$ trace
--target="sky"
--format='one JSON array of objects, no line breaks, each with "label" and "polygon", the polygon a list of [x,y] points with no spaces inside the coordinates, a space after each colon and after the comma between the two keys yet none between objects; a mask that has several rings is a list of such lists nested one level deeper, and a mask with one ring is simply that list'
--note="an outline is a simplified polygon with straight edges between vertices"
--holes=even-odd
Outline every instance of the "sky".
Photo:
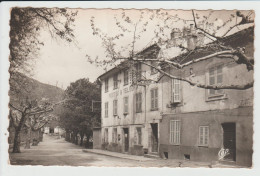
[{"label": "sky", "polygon": [[[41,48],[39,56],[35,62],[33,78],[41,82],[57,86],[64,89],[72,82],[82,78],[89,78],[92,82],[96,80],[98,76],[104,73],[104,68],[98,67],[94,64],[90,64],[87,59],[86,54],[96,59],[97,55],[100,59],[105,59],[105,51],[103,46],[102,48],[102,40],[96,36],[93,36],[93,32],[90,25],[90,20],[93,15],[95,18],[95,23],[103,32],[108,34],[111,36],[118,34],[121,30],[115,26],[114,16],[117,16],[119,20],[122,15],[123,10],[99,9],[100,10],[92,9],[78,9],[78,14],[76,17],[74,31],[76,41],[76,45],[67,43],[63,41],[52,39],[48,32],[43,29],[40,37],[43,42],[44,40],[44,46]],[[144,18],[143,22],[149,21],[147,31],[141,33],[140,38],[135,45],[135,51],[139,51],[148,46],[153,42],[154,35],[154,31],[158,29],[158,24],[163,25],[161,20],[149,20],[150,15],[148,10],[143,13]],[[223,25],[223,22],[227,20],[233,11],[217,11],[212,14],[210,20],[214,22],[214,27]],[[132,42],[134,30],[133,26],[128,26],[126,22],[125,25],[131,32],[124,34],[123,38],[117,42],[118,47],[122,46],[126,46]],[[191,11],[171,10],[166,12],[172,15],[178,14],[178,17],[187,20],[191,20],[192,16]],[[126,13],[133,21],[138,22],[141,12],[142,11],[137,10],[127,10]],[[172,20],[175,21],[170,24],[172,28],[181,28],[188,25],[189,21],[185,24],[182,20]],[[207,11],[201,11],[197,13],[201,16],[210,14]],[[170,35],[170,30],[164,32],[165,36],[161,36],[167,39]],[[141,31],[143,26],[141,22],[137,28],[137,31]],[[129,45],[127,49],[131,48]],[[127,54],[128,50],[124,52]]]}]

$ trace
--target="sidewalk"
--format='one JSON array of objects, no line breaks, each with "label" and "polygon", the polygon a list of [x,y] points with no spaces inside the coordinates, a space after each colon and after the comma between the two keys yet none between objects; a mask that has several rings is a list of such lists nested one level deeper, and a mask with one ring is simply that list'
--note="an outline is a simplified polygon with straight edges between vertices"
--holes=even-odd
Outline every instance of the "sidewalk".
[{"label": "sidewalk", "polygon": [[163,159],[147,158],[143,156],[139,156],[126,154],[108,151],[107,150],[95,149],[84,149],[81,151],[88,153],[92,153],[100,155],[108,156],[113,157],[125,159],[137,161],[141,162],[145,164],[146,162],[147,166],[154,167],[191,167],[196,168],[200,167],[209,168],[241,168],[241,167],[234,165],[228,165],[216,162],[216,163],[205,162],[191,161],[187,160],[183,160],[167,159],[168,160]]},{"label": "sidewalk", "polygon": [[142,157],[144,156],[140,156],[125,154],[116,152],[106,151],[108,150],[92,149],[83,149],[83,152],[85,152],[97,154],[113,157],[126,159],[138,161],[152,161],[157,160],[159,159],[148,158]]}]

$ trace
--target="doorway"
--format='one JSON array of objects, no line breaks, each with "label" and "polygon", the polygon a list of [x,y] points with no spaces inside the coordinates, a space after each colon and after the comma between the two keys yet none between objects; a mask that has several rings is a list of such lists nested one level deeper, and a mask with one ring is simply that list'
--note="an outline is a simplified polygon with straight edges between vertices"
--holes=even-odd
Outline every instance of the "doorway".
[{"label": "doorway", "polygon": [[152,132],[151,133],[151,146],[152,152],[158,152],[158,123],[151,123]]},{"label": "doorway", "polygon": [[127,128],[123,128],[124,136],[124,152],[128,152],[129,148],[129,129]]},{"label": "doorway", "polygon": [[54,132],[54,128],[50,127],[49,129],[49,133],[53,134]]},{"label": "doorway", "polygon": [[236,124],[234,123],[224,123],[222,124],[223,132],[223,145],[224,149],[228,149],[227,155],[224,158],[224,160],[231,161],[236,161]]}]

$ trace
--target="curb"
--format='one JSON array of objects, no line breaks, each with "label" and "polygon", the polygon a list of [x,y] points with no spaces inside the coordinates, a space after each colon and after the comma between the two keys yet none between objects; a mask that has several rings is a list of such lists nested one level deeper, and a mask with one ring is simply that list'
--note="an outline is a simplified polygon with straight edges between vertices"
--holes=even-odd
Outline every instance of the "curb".
[{"label": "curb", "polygon": [[92,153],[100,155],[112,157],[124,159],[132,160],[136,161],[143,162],[142,160],[133,158],[125,157],[124,157],[113,155],[102,153],[97,152],[85,149],[82,149],[83,152],[88,153]]}]

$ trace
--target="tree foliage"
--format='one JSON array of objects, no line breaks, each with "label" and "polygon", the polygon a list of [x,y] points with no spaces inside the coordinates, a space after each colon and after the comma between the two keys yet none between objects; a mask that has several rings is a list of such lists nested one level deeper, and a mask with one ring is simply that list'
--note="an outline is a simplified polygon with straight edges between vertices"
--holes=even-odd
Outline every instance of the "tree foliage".
[{"label": "tree foliage", "polygon": [[75,40],[73,32],[73,23],[78,12],[65,9],[55,8],[20,8],[16,7],[11,10],[10,29],[10,42],[9,46],[10,50],[10,72],[19,71],[28,72],[32,70],[32,61],[36,59],[41,46],[44,45],[44,41],[41,41],[40,37],[42,30],[47,30],[52,38],[66,40],[64,41],[71,42]]},{"label": "tree foliage", "polygon": [[20,8],[16,7],[11,9],[10,30],[10,45],[9,43],[10,54],[9,58],[10,64],[9,70],[10,76],[10,92],[9,90],[10,100],[9,106],[10,108],[10,126],[14,126],[15,132],[13,152],[20,152],[20,134],[22,129],[26,127],[32,130],[38,130],[48,122],[50,116],[47,114],[53,111],[53,107],[59,103],[44,100],[44,97],[40,97],[36,98],[34,94],[35,86],[33,79],[27,79],[25,75],[32,74],[33,68],[33,63],[37,58],[42,45],[44,45],[44,41],[41,41],[41,36],[42,32],[47,30],[53,39],[59,39],[64,40],[67,42],[74,42],[75,40],[73,32],[73,23],[78,12],[65,9],[55,8]]},{"label": "tree foliage", "polygon": [[[83,78],[76,81],[70,84],[70,86],[66,89],[65,94],[65,98],[67,101],[65,102],[63,110],[60,116],[60,123],[63,128],[68,132],[73,132],[75,135],[80,134],[83,141],[83,136],[85,135],[88,137],[92,136],[92,131],[93,127],[100,126],[101,110],[100,103],[101,99],[100,90],[98,82],[91,83],[88,79]],[[97,104],[93,104],[93,102],[97,102]]]}]

